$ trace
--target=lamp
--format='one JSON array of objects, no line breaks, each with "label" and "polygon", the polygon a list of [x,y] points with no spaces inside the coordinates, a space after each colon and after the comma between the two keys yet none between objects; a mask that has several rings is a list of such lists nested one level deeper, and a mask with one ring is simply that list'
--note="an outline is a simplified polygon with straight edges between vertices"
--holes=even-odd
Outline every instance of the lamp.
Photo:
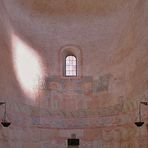
[{"label": "lamp", "polygon": [[135,124],[137,127],[141,127],[144,123],[143,118],[142,120],[141,109],[141,104],[146,105],[148,105],[148,102],[140,102],[139,105],[139,110],[138,114],[139,112],[138,116],[139,114],[138,118],[139,120],[135,122]]},{"label": "lamp", "polygon": [[5,105],[5,108],[3,117],[1,123],[4,127],[9,127],[11,124],[12,123],[7,120],[8,116],[7,118],[6,107],[6,102],[0,102],[0,105]]}]

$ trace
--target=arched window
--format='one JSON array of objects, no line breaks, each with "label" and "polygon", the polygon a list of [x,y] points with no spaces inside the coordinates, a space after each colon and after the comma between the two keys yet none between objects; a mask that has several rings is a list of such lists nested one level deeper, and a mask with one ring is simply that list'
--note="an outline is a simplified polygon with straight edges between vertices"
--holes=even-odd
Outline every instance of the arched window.
[{"label": "arched window", "polygon": [[61,76],[64,78],[69,77],[73,77],[75,79],[80,78],[82,75],[82,52],[80,48],[76,46],[72,45],[68,45],[63,47],[60,49],[60,60],[59,58],[60,64],[59,71]]},{"label": "arched window", "polygon": [[68,55],[67,57],[66,55],[65,62],[65,76],[77,76],[77,60],[75,56],[73,55]]}]

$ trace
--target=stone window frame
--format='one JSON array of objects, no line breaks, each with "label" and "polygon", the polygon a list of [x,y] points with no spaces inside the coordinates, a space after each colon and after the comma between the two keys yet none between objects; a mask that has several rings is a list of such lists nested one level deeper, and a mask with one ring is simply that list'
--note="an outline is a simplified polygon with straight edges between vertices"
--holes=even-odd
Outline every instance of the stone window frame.
[{"label": "stone window frame", "polygon": [[[60,50],[60,74],[62,78],[81,78],[82,76],[82,64],[83,66],[82,61],[82,53],[81,49],[77,46],[71,45],[65,45],[67,46],[63,46]],[[76,57],[77,61],[77,68],[76,66],[77,72],[76,76],[66,76],[65,70],[66,66],[65,68],[66,64],[65,66],[65,60],[68,55],[71,55]]]}]

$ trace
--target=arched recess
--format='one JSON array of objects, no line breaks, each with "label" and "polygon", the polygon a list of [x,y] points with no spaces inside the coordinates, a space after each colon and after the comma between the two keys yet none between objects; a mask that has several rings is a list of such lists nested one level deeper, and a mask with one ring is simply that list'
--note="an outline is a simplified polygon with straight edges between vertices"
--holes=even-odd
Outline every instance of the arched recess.
[{"label": "arched recess", "polygon": [[69,45],[65,46],[60,49],[60,74],[61,76],[66,78],[67,77],[65,72],[66,68],[66,66],[65,61],[67,56],[71,56],[71,55],[76,57],[77,61],[77,72],[76,76],[71,76],[74,78],[80,78],[82,75],[82,52],[80,48],[76,46],[72,45]]}]

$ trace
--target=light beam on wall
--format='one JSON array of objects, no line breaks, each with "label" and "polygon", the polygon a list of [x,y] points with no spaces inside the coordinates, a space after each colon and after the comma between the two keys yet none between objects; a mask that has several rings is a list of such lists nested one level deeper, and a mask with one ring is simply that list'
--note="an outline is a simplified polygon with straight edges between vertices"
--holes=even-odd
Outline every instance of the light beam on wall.
[{"label": "light beam on wall", "polygon": [[24,42],[17,36],[13,34],[12,37],[12,52],[14,68],[16,73],[16,78],[17,76],[18,82],[19,82],[22,89],[26,95],[32,98],[35,98],[36,94],[37,93],[38,93],[39,86],[38,81],[39,83],[38,79],[43,77],[43,72],[42,67],[43,67],[40,56],[38,55],[36,51],[29,46]]}]

